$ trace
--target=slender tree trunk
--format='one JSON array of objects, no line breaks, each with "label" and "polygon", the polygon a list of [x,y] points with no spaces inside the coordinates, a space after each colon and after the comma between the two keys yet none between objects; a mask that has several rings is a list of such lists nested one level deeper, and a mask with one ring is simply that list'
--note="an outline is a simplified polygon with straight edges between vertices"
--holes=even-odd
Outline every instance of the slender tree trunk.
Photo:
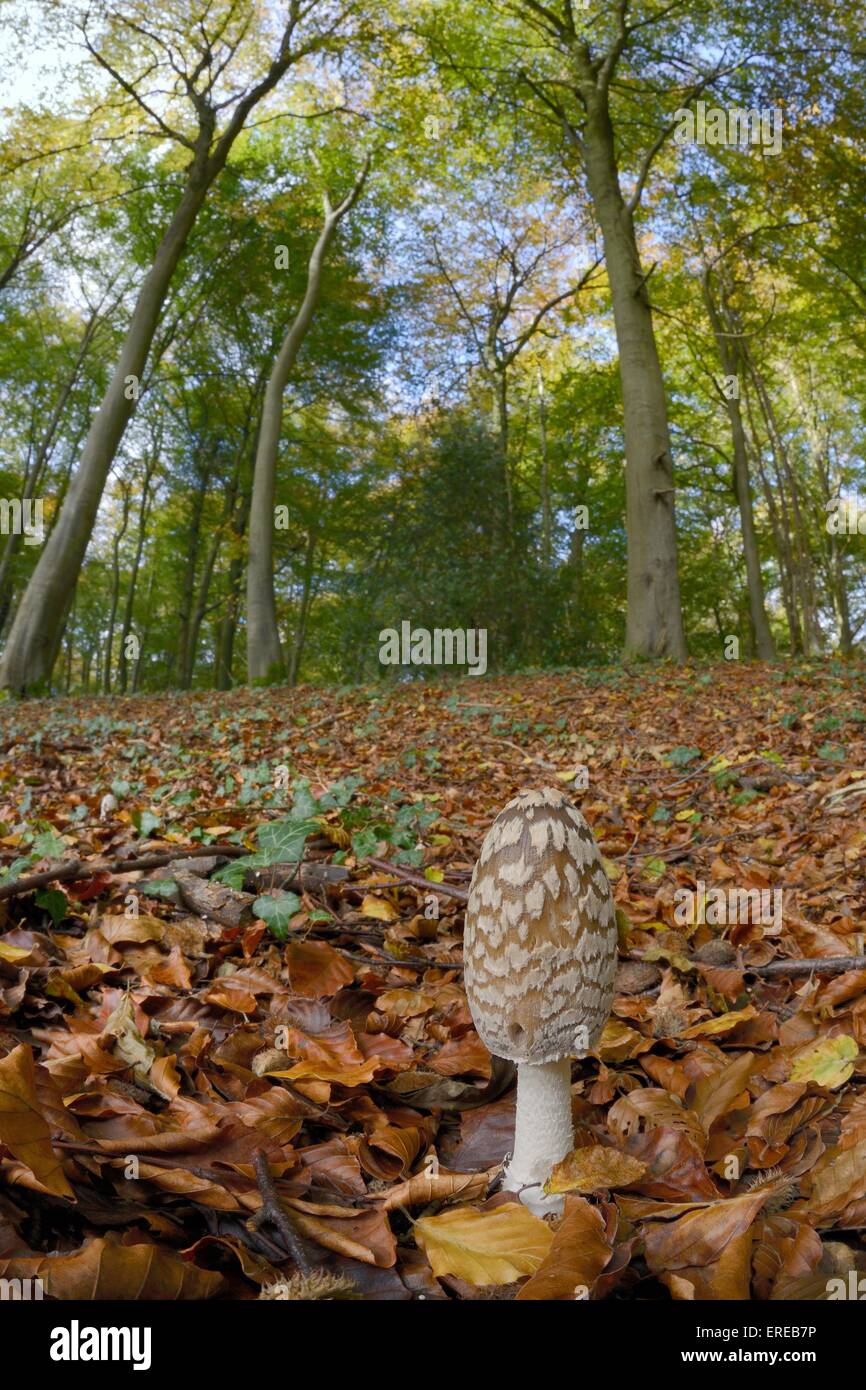
[{"label": "slender tree trunk", "polygon": [[[776,661],[777,654],[767,615],[754,517],[747,447],[738,393],[730,396],[723,393],[731,431],[734,465],[734,481],[740,516],[751,620],[758,658],[765,661]],[[735,339],[726,332],[712,294],[709,268],[702,279],[705,303],[715,339],[724,376],[740,380],[740,361]]]},{"label": "slender tree trunk", "polygon": [[194,654],[191,641],[191,625],[196,572],[200,548],[202,521],[211,473],[209,463],[200,474],[194,494],[188,544],[186,548],[187,557],[184,569],[181,590],[180,617],[176,663],[177,683],[181,689],[188,689],[191,683]]},{"label": "slender tree trunk", "polygon": [[584,154],[589,189],[601,231],[613,306],[623,400],[626,462],[626,513],[628,538],[626,656],[685,660],[687,652],[682,620],[677,560],[673,470],[664,384],[656,344],[649,298],[638,252],[632,213],[625,204],[620,187],[607,91],[593,81],[580,84],[586,111]]},{"label": "slender tree trunk", "polygon": [[112,555],[112,582],[103,683],[103,693],[109,694],[111,690],[111,679],[113,667],[113,653],[114,633],[120,590],[120,547],[128,525],[130,497],[129,487],[124,487],[121,523],[113,538]]},{"label": "slender tree trunk", "polygon": [[546,401],[543,374],[540,365],[537,373],[540,452],[541,460],[542,554],[542,564],[545,571],[549,571],[552,558],[552,527],[546,418]]},{"label": "slender tree trunk", "polygon": [[302,574],[302,590],[298,621],[292,647],[289,668],[289,685],[293,687],[296,685],[308,628],[309,616],[312,604],[315,555],[318,538],[318,532],[315,526],[311,525],[305,549]]},{"label": "slender tree trunk", "polygon": [[790,530],[783,491],[780,494],[778,503],[762,462],[762,446],[754,415],[750,396],[743,382],[743,389],[753,446],[753,454],[756,461],[773,533],[780,577],[780,588],[788,626],[791,655],[800,655],[803,651],[803,639],[796,599],[790,543]]},{"label": "slender tree trunk", "polygon": [[312,321],[320,295],[322,271],[328,248],[341,219],[352,207],[363,189],[370,163],[366,161],[350,193],[334,209],[325,193],[323,225],[309,260],[306,290],[301,305],[278,354],[265,392],[257,445],[250,512],[247,575],[247,666],[249,681],[270,682],[285,675],[284,659],[277,621],[273,569],[273,544],[276,467],[281,429],[283,395],[299,351]]},{"label": "slender tree trunk", "polygon": [[137,655],[133,671],[132,688],[133,695],[139,690],[143,666],[143,660],[146,644],[149,636],[151,623],[154,583],[157,570],[157,553],[152,556],[144,616]]},{"label": "slender tree trunk", "polygon": [[511,469],[508,385],[508,368],[506,364],[498,360],[495,351],[495,328],[491,334],[493,341],[487,351],[487,372],[493,396],[492,420],[501,471],[505,501],[506,533],[506,543],[511,547],[514,537],[514,501]]},{"label": "slender tree trunk", "polygon": [[120,639],[120,646],[118,664],[118,683],[120,691],[125,694],[127,690],[128,676],[127,651],[127,640],[131,632],[138,577],[146,536],[151,503],[150,498],[150,484],[158,462],[158,444],[156,451],[146,464],[138,516],[137,542],[126,593]]},{"label": "slender tree trunk", "polygon": [[809,656],[820,647],[821,638],[815,609],[814,576],[808,533],[801,505],[799,484],[788,454],[766,383],[751,353],[745,348],[744,357],[754,383],[775,463],[780,489],[790,494],[790,512],[792,519],[793,546],[791,551],[792,575],[800,596],[803,627],[803,646],[805,655]]},{"label": "slender tree trunk", "polygon": [[233,675],[234,649],[235,638],[239,620],[242,583],[244,574],[244,559],[239,547],[246,531],[251,501],[251,487],[247,485],[244,489],[232,526],[237,542],[237,549],[230,562],[227,588],[228,592],[223,616],[218,627],[216,641],[216,688],[222,690],[231,689],[234,683]]}]

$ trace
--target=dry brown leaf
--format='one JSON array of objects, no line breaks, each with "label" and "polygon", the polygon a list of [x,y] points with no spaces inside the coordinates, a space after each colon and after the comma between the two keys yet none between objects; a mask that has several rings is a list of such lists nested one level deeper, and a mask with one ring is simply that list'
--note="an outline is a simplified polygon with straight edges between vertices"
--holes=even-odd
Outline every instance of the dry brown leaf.
[{"label": "dry brown leaf", "polygon": [[74,1198],[74,1192],[64,1173],[61,1160],[54,1152],[51,1142],[51,1132],[37,1094],[36,1071],[32,1049],[22,1043],[0,1062],[0,1142],[17,1158],[28,1167],[47,1190],[58,1196]]},{"label": "dry brown leaf", "polygon": [[643,1177],[647,1170],[644,1163],[615,1148],[598,1145],[591,1145],[574,1150],[556,1165],[544,1186],[544,1190],[551,1194],[571,1192],[590,1193],[597,1190],[629,1186]]},{"label": "dry brown leaf", "polygon": [[604,1221],[599,1211],[582,1197],[567,1197],[563,1216],[556,1230],[550,1250],[539,1268],[517,1294],[518,1300],[544,1300],[583,1299],[591,1297],[594,1284],[611,1259],[612,1249],[606,1236]]}]

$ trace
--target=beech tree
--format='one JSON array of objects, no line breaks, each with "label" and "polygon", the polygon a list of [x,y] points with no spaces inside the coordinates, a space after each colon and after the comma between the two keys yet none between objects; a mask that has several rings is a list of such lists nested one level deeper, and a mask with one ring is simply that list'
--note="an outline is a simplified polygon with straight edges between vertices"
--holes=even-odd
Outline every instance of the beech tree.
[{"label": "beech tree", "polygon": [[306,286],[302,302],[284,338],[273,365],[264,395],[255,461],[249,523],[249,541],[247,569],[247,662],[249,680],[274,681],[285,674],[285,660],[279,634],[274,591],[273,550],[275,480],[282,419],[283,396],[300,349],[312,322],[321,293],[322,271],[329,246],[341,221],[360,197],[369,172],[370,161],[368,156],[351,188],[339,202],[333,204],[327,188],[322,191],[323,222],[309,259]]},{"label": "beech tree", "polygon": [[252,0],[201,0],[191,8],[178,0],[137,0],[120,12],[100,6],[96,32],[90,7],[79,18],[79,32],[87,52],[112,83],[111,108],[121,126],[135,116],[151,137],[185,153],[178,200],[138,294],[120,357],[84,444],[82,455],[56,524],[19,605],[0,663],[0,683],[21,694],[48,678],[61,634],[67,597],[75,585],[94,524],[107,475],[135,405],[160,314],[179,261],[206,198],[252,112],[271,93],[290,68],[332,47],[337,34],[345,45],[351,9],[323,0],[290,0],[271,56],[262,75],[254,75],[268,37]]}]

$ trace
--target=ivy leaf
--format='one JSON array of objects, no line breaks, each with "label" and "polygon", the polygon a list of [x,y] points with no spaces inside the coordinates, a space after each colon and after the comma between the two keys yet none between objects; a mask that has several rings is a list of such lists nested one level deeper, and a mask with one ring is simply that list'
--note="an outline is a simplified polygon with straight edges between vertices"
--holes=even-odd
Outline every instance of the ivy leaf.
[{"label": "ivy leaf", "polygon": [[676,746],[668,756],[668,761],[673,767],[680,768],[685,767],[689,763],[700,757],[701,750],[697,748],[684,746]]},{"label": "ivy leaf", "polygon": [[286,940],[288,936],[288,929],[291,918],[301,909],[301,900],[295,893],[287,892],[278,896],[264,895],[257,898],[253,904],[253,911],[256,917],[264,921],[273,935],[280,940]]},{"label": "ivy leaf", "polygon": [[55,928],[68,916],[69,904],[65,893],[56,889],[39,891],[35,896],[35,904],[49,913]]},{"label": "ivy leaf", "polygon": [[51,829],[34,837],[31,848],[34,857],[38,858],[57,859],[61,857],[66,847],[65,841]]},{"label": "ivy leaf", "polygon": [[301,859],[306,838],[321,828],[316,821],[309,819],[298,820],[293,817],[288,819],[267,824],[259,827],[257,834],[259,849],[257,857],[266,856],[264,860],[265,865],[290,862]]},{"label": "ivy leaf", "polygon": [[134,812],[132,818],[133,824],[138,831],[142,838],[148,838],[154,830],[158,828],[161,823],[161,817],[146,809]]},{"label": "ivy leaf", "polygon": [[135,886],[139,891],[148,896],[160,898],[166,900],[174,900],[177,894],[177,885],[175,880],[171,879],[142,880]]}]

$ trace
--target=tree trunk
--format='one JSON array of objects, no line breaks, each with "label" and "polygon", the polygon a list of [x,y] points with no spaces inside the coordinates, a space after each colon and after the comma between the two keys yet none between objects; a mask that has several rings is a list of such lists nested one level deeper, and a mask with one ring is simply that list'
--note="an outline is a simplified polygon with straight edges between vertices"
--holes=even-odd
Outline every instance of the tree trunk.
[{"label": "tree trunk", "polygon": [[114,633],[120,590],[120,547],[128,525],[129,515],[130,493],[128,486],[124,489],[121,523],[113,538],[112,557],[112,584],[103,681],[103,694],[109,694],[111,690],[112,662]]},{"label": "tree trunk", "polygon": [[367,159],[350,193],[334,209],[325,193],[323,225],[309,259],[306,289],[302,303],[277,355],[265,393],[256,451],[250,512],[247,575],[247,658],[248,680],[263,682],[278,680],[285,675],[284,657],[277,624],[273,569],[273,544],[276,467],[282,421],[282,398],[299,351],[312,321],[320,295],[322,270],[327,250],[341,219],[355,203],[365,183],[369,167]]},{"label": "tree trunk", "polygon": [[176,661],[176,676],[178,685],[182,690],[190,687],[194,662],[191,638],[191,626],[196,573],[200,546],[202,521],[211,474],[211,467],[209,462],[199,475],[193,496],[192,513],[181,589],[180,616]]},{"label": "tree trunk", "polygon": [[774,459],[781,495],[785,497],[785,483],[790,494],[790,507],[793,520],[793,545],[791,553],[792,577],[800,595],[803,627],[803,652],[808,657],[821,647],[821,635],[816,613],[813,566],[808,533],[800,501],[800,487],[790,460],[766,383],[751,353],[746,347],[743,354],[754,383]]},{"label": "tree trunk", "polygon": [[753,454],[756,461],[773,533],[780,574],[780,588],[788,626],[791,655],[800,655],[803,651],[803,640],[795,594],[790,542],[790,531],[784,495],[781,491],[778,505],[762,462],[762,446],[754,415],[750,396],[744,385],[744,393],[753,447]]},{"label": "tree trunk", "polygon": [[540,454],[541,460],[541,491],[542,525],[541,551],[542,565],[546,572],[550,569],[552,557],[552,528],[546,419],[546,401],[543,374],[539,365],[537,374]]},{"label": "tree trunk", "polygon": [[[734,481],[741,523],[751,622],[758,657],[765,661],[776,661],[777,653],[767,617],[758,546],[754,523],[754,515],[746,438],[738,395],[730,398],[723,393],[731,430],[734,465]],[[704,299],[716,343],[723,375],[739,379],[740,355],[731,336],[724,330],[719,311],[713,299],[709,268],[702,277]]]},{"label": "tree trunk", "polygon": [[312,604],[315,554],[318,537],[318,532],[315,526],[311,525],[305,549],[302,576],[302,590],[298,621],[293,642],[289,666],[289,685],[293,687],[296,685],[308,628],[309,615]]},{"label": "tree trunk", "polygon": [[150,511],[150,483],[158,462],[158,447],[151,460],[146,464],[139,510],[137,542],[126,595],[122,621],[118,667],[118,682],[120,691],[126,694],[128,679],[128,670],[126,648],[128,638],[131,632],[138,576],[140,568]]},{"label": "tree trunk", "polygon": [[614,314],[623,402],[626,463],[626,514],[628,543],[626,657],[686,659],[687,652],[682,620],[677,560],[673,473],[664,384],[655,339],[645,275],[641,271],[632,213],[624,202],[619,181],[607,90],[593,83],[581,86],[586,112],[584,147],[588,186],[601,230]]}]

